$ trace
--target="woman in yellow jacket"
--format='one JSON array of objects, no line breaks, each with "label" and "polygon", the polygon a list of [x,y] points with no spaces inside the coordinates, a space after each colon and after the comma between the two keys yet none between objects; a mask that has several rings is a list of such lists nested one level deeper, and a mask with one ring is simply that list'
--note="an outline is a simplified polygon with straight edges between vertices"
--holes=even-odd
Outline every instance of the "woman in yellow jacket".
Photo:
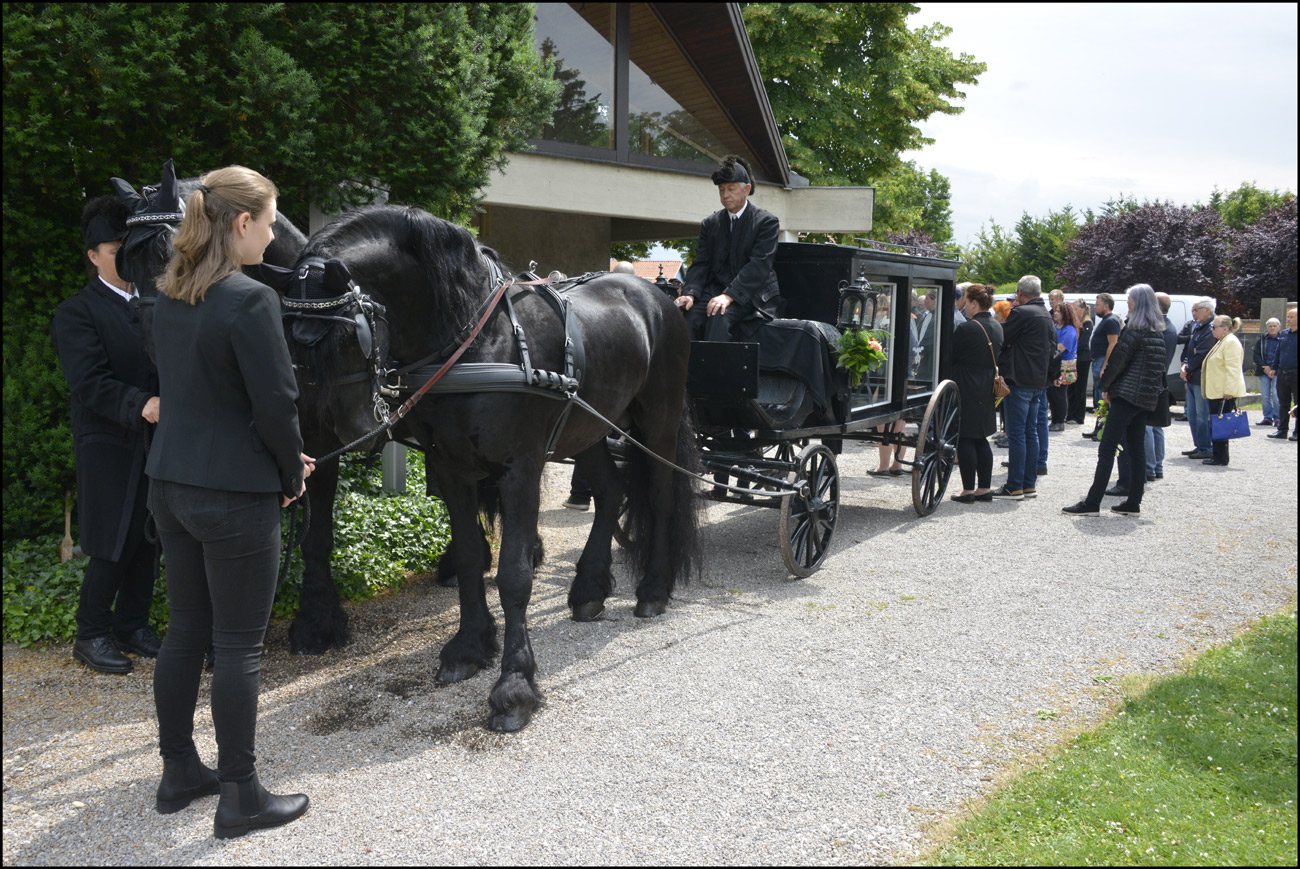
[{"label": "woman in yellow jacket", "polygon": [[[1246,394],[1243,370],[1243,347],[1234,333],[1240,329],[1241,320],[1220,314],[1212,321],[1212,333],[1217,342],[1205,359],[1202,369],[1202,389],[1212,416],[1235,411],[1235,399]],[[1229,440],[1213,440],[1212,445],[1213,457],[1203,460],[1202,464],[1227,466],[1229,462]]]}]

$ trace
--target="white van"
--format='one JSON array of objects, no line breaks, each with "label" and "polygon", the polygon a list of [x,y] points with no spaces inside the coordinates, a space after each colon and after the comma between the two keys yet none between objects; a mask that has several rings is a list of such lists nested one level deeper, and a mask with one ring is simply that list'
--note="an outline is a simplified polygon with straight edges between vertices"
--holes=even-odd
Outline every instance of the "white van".
[{"label": "white van", "polygon": [[[1180,334],[1185,324],[1192,319],[1192,305],[1198,300],[1206,297],[1197,295],[1170,295],[1171,303],[1168,317]],[[1185,394],[1185,385],[1180,376],[1182,346],[1180,345],[1170,365],[1168,383],[1175,400],[1181,404]],[[1068,292],[1064,294],[1066,301],[1073,302],[1082,299],[1087,303],[1089,312],[1093,314],[1095,329],[1097,324],[1097,319],[1093,309],[1097,293]],[[1122,321],[1127,315],[1127,300],[1125,295],[1112,293],[1115,305],[1115,313]],[[1014,294],[996,294],[995,300],[1007,300],[1014,301]],[[1045,304],[1048,294],[1044,293],[1043,297]],[[1092,394],[1090,389],[1087,396]]]}]

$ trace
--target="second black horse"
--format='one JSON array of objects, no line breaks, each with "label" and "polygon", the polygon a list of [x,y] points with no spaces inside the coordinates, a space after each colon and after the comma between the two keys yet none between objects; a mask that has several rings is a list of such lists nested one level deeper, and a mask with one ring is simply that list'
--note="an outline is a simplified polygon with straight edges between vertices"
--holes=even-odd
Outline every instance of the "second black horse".
[{"label": "second black horse", "polygon": [[[532,555],[537,533],[542,468],[547,460],[572,457],[591,483],[596,509],[592,528],[567,599],[576,621],[598,618],[612,589],[612,537],[626,495],[631,562],[637,578],[635,615],[647,618],[663,613],[676,584],[698,566],[698,506],[688,478],[634,450],[620,473],[606,444],[609,425],[579,407],[567,408],[563,396],[487,386],[480,391],[429,393],[394,431],[419,443],[448,509],[455,541],[479,540],[479,487],[486,482],[498,494],[502,531],[496,578],[505,624],[500,676],[490,694],[492,730],[513,731],[525,725],[539,702],[526,616],[533,583]],[[450,355],[503,279],[496,253],[478,244],[468,231],[416,208],[378,205],[347,213],[312,237],[302,256],[341,259],[364,291],[387,308],[391,366]],[[661,291],[640,278],[604,273],[564,292],[582,340],[579,396],[666,461],[689,461],[697,446],[684,407],[689,338],[681,313]],[[363,378],[340,382],[339,372],[364,370],[366,359],[353,328],[336,322],[325,337],[308,347],[290,340],[291,353],[310,375],[299,404],[305,434],[330,432],[347,444],[374,429],[374,395]],[[470,366],[496,362],[552,374],[566,372],[566,327],[558,312],[532,287],[507,289],[527,354],[502,301],[460,360]],[[454,549],[460,601],[460,629],[442,649],[437,679],[450,682],[465,680],[489,664],[497,652],[496,623],[486,604],[484,547],[458,544]]]}]

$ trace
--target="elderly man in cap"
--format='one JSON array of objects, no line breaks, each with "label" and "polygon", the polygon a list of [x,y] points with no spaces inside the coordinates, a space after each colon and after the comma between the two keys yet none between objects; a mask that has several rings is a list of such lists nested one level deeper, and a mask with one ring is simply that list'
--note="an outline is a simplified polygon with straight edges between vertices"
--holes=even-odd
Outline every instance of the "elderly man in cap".
[{"label": "elderly man in cap", "polygon": [[778,285],[773,267],[779,232],[779,221],[774,215],[746,201],[752,190],[752,173],[743,159],[728,155],[711,177],[718,189],[723,208],[703,219],[695,261],[690,267],[682,293],[675,301],[685,311],[692,338],[714,341],[743,340],[753,335],[764,322],[775,318],[779,311]]},{"label": "elderly man in cap", "polygon": [[129,206],[115,195],[91,199],[82,214],[83,247],[91,282],[56,308],[50,334],[71,394],[71,419],[76,467],[79,534],[83,552],[89,557],[81,588],[73,657],[98,672],[129,673],[133,665],[123,651],[156,658],[161,644],[147,622],[154,588],[152,569],[154,550],[144,539],[147,484],[145,476],[146,432],[159,419],[158,374],[146,352],[135,290],[116,273],[115,254],[126,234]]}]

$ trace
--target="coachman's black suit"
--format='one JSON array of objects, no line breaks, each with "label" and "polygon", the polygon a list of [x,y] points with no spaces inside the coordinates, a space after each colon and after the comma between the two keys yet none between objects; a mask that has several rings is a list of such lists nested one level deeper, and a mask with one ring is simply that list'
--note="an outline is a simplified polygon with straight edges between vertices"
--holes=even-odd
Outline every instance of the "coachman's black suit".
[{"label": "coachman's black suit", "polygon": [[[696,300],[686,317],[692,328],[692,337],[701,337],[701,331],[709,327],[709,340],[729,340],[720,334],[722,323],[716,326],[706,321],[723,320],[733,340],[748,338],[765,322],[779,315],[779,294],[774,265],[780,227],[778,218],[749,201],[739,219],[732,221],[726,208],[720,210],[703,219],[695,261],[689,268],[684,292]],[[709,299],[724,293],[734,300],[723,317],[707,317],[706,306]]]},{"label": "coachman's black suit", "polygon": [[[78,640],[117,634],[123,637],[146,625],[153,587],[152,568],[153,547],[145,544],[143,530],[146,513],[146,430],[152,427],[140,414],[147,400],[158,393],[158,373],[147,355],[137,309],[97,278],[56,308],[50,334],[71,394],[71,417],[77,480],[77,510],[81,550],[90,557],[78,612]],[[108,615],[116,595],[117,605],[110,622]]]}]

